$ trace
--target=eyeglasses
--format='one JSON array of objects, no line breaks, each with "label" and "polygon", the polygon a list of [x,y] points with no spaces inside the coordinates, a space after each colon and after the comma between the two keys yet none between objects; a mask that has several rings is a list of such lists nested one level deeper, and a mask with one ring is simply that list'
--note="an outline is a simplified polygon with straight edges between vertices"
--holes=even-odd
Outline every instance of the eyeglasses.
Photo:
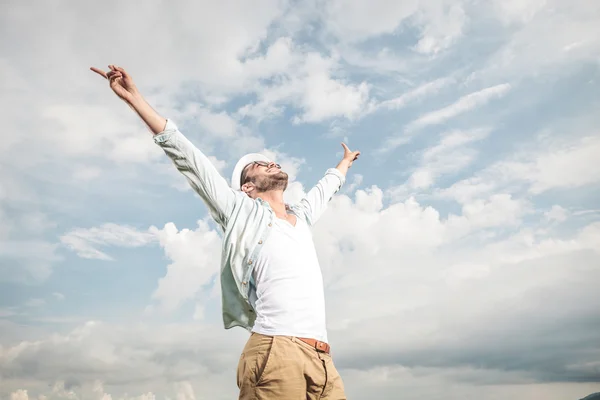
[{"label": "eyeglasses", "polygon": [[254,164],[265,167],[267,167],[273,163],[276,168],[280,169],[281,167],[279,164],[270,162],[262,161],[255,161],[251,163],[251,165]]},{"label": "eyeglasses", "polygon": [[272,165],[279,169],[281,169],[281,165],[276,163],[264,161],[253,161],[246,166],[242,172],[240,181],[241,185],[243,185],[248,181],[247,176],[247,170],[248,172],[250,166],[255,165],[264,166],[262,167],[267,167],[270,165]]}]

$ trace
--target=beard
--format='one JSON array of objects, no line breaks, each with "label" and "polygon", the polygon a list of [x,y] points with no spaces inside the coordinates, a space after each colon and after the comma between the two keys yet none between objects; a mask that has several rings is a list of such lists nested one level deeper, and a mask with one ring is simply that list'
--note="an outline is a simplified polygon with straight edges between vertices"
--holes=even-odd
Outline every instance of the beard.
[{"label": "beard", "polygon": [[281,171],[276,174],[264,176],[255,179],[254,184],[258,192],[264,192],[276,190],[281,190],[285,191],[287,187],[288,183],[288,174],[282,171]]}]

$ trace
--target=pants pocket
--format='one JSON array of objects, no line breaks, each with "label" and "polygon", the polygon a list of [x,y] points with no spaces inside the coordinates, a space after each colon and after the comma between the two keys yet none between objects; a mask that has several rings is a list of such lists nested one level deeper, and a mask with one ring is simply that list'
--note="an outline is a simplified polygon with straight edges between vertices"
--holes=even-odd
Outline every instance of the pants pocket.
[{"label": "pants pocket", "polygon": [[269,348],[266,354],[265,353],[260,362],[260,366],[257,370],[256,375],[256,385],[258,386],[265,382],[267,378],[273,364],[275,347],[276,343],[276,339],[277,338],[273,337]]},{"label": "pants pocket", "polygon": [[259,385],[267,374],[270,368],[270,362],[272,359],[272,354],[275,338],[269,336],[257,334],[252,334],[247,343],[240,357],[237,370],[237,378],[238,388],[247,387],[253,387]]}]

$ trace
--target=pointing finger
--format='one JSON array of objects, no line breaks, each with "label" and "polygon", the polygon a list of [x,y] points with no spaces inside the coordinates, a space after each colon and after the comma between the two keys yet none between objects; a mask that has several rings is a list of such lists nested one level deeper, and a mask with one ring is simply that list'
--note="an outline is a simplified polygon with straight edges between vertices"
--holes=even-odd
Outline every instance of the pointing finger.
[{"label": "pointing finger", "polygon": [[104,72],[104,71],[94,67],[91,67],[90,70],[94,72],[107,79],[108,79],[106,72]]}]

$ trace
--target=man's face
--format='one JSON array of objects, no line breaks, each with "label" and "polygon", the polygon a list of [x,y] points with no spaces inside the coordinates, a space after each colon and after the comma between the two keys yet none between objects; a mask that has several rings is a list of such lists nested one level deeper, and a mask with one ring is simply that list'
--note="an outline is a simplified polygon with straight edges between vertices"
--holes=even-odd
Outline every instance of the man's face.
[{"label": "man's face", "polygon": [[288,174],[282,171],[280,166],[273,162],[255,162],[246,166],[242,174],[242,184],[247,183],[252,184],[258,193],[275,190],[284,190],[287,188],[288,180]]}]

